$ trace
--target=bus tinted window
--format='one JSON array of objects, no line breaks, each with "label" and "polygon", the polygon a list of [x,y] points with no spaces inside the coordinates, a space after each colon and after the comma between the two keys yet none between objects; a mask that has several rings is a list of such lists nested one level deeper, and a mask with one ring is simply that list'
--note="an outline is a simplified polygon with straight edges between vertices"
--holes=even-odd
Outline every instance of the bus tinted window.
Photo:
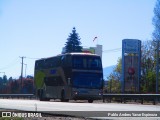
[{"label": "bus tinted window", "polygon": [[35,65],[35,69],[43,69],[54,68],[60,66],[61,66],[61,58],[59,55],[58,57],[48,58],[49,59],[40,60],[36,61]]},{"label": "bus tinted window", "polygon": [[38,60],[40,61],[36,61],[35,65],[35,69],[43,69],[45,61],[46,60]]},{"label": "bus tinted window", "polygon": [[59,76],[51,77],[53,76],[49,77],[45,77],[44,81],[46,85],[51,86],[62,86],[63,85],[63,81],[61,77]]},{"label": "bus tinted window", "polygon": [[90,73],[86,73],[81,72],[77,73],[74,73],[73,76],[73,86],[75,87],[90,88],[101,88],[102,84],[102,78],[101,74]]},{"label": "bus tinted window", "polygon": [[83,59],[79,57],[75,57],[73,60],[73,67],[76,68],[83,68],[84,67],[83,63]]},{"label": "bus tinted window", "polygon": [[101,63],[100,59],[96,58],[89,58],[88,61],[88,68],[93,69],[97,69],[101,68]]},{"label": "bus tinted window", "polygon": [[98,57],[88,56],[90,57],[86,56],[88,57],[84,56],[74,56],[72,60],[72,67],[78,69],[101,69],[102,67],[101,63],[101,59]]}]

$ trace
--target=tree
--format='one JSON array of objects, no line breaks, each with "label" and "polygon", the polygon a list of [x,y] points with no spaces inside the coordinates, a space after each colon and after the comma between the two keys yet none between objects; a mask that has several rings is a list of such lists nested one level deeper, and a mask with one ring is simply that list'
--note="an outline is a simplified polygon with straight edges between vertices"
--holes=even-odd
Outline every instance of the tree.
[{"label": "tree", "polygon": [[82,52],[82,46],[79,45],[81,45],[80,38],[78,35],[78,33],[76,33],[76,29],[74,26],[71,34],[70,32],[69,38],[68,36],[67,41],[65,45],[65,52],[64,53],[78,52]]},{"label": "tree", "polygon": [[120,58],[119,57],[118,62],[112,73],[109,75],[108,80],[108,84],[107,88],[104,89],[107,89],[108,92],[116,93],[120,93],[121,89],[120,83],[120,79],[122,71],[121,67],[122,63],[122,59]]},{"label": "tree", "polygon": [[154,30],[152,36],[153,34],[153,41],[155,41],[156,47],[155,47],[157,52],[156,55],[156,93],[158,93],[159,89],[158,91],[159,87],[158,89],[159,85],[158,81],[159,77],[159,74],[158,76],[159,72],[159,58],[160,60],[159,55],[159,50],[160,44],[159,46],[160,40],[160,0],[157,0],[156,3],[155,7],[154,8],[154,16],[152,21],[154,26]]},{"label": "tree", "polygon": [[3,77],[3,84],[6,85],[7,85],[7,76],[5,74]]},{"label": "tree", "polygon": [[3,84],[3,80],[1,76],[0,78],[0,94],[2,94]]},{"label": "tree", "polygon": [[11,88],[11,93],[17,94],[18,92],[19,94],[19,84],[17,80],[13,80],[15,81],[12,81]]},{"label": "tree", "polygon": [[[154,84],[153,80],[155,79],[155,66],[156,68],[155,63],[156,62],[155,55],[155,42],[150,40],[151,41],[144,41],[142,44],[142,49],[141,47],[142,52],[141,59],[141,79],[140,83],[141,87],[141,92],[145,93],[148,92],[146,93],[151,92],[155,92],[155,86],[152,84]],[[152,87],[152,91],[151,89]]]},{"label": "tree", "polygon": [[152,21],[154,26],[153,36],[153,40],[157,41],[158,39],[160,42],[160,0],[157,0],[156,4],[154,8],[154,16]]}]

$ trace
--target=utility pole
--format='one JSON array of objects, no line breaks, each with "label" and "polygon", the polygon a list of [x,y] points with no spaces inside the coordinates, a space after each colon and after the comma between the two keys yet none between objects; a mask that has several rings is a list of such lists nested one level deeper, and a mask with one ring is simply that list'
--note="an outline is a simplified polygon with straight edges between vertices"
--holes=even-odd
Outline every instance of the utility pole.
[{"label": "utility pole", "polygon": [[22,63],[21,68],[21,83],[20,85],[21,89],[21,93],[22,91],[22,85],[23,73],[23,59],[26,58],[23,56],[21,57],[20,57],[22,60],[22,61],[21,65]]},{"label": "utility pole", "polygon": [[158,94],[158,90],[159,82],[158,83],[159,79],[159,40],[157,40],[157,49],[156,53],[157,51],[156,55],[157,53],[156,64],[156,94]]},{"label": "utility pole", "polygon": [[26,77],[26,76],[27,64],[23,64],[25,65],[25,79]]}]

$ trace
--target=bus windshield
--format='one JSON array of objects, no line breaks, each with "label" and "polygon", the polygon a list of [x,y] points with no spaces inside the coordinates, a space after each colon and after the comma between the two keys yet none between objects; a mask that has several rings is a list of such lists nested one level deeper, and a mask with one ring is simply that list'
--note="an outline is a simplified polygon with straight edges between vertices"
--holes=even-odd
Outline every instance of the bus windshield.
[{"label": "bus windshield", "polygon": [[88,88],[99,89],[101,88],[103,83],[101,74],[95,73],[86,73],[80,72],[76,72],[74,73],[73,74],[73,87]]},{"label": "bus windshield", "polygon": [[88,69],[93,70],[91,69],[95,70],[99,70],[102,69],[102,66],[100,57],[97,57],[93,56],[95,57],[91,56],[73,56],[72,61],[72,67],[76,69]]}]

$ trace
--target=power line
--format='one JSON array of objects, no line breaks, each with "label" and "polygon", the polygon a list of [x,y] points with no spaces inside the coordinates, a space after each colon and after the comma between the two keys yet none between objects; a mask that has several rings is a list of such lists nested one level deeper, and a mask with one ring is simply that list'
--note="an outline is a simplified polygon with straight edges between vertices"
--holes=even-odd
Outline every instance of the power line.
[{"label": "power line", "polygon": [[1,72],[0,73],[3,73],[5,76],[5,72]]},{"label": "power line", "polygon": [[8,69],[9,68],[14,66],[18,63],[17,59],[18,60],[17,58],[12,61],[14,62],[11,62],[7,65],[3,67],[0,68],[0,70]]},{"label": "power line", "polygon": [[103,53],[112,52],[117,52],[122,50],[122,48],[118,48],[114,49],[106,50],[102,51]]},{"label": "power line", "polygon": [[30,57],[26,57],[24,58],[31,59],[41,59],[39,58],[34,58]]},{"label": "power line", "polygon": [[[8,69],[18,64],[19,60],[18,62],[18,58],[15,59],[11,62],[5,66],[1,67],[0,66],[0,70],[3,70]],[[36,59],[34,60],[39,59],[41,58],[34,58],[30,57],[26,57],[24,58],[31,59]],[[21,57],[20,56],[20,58],[21,58]]]}]

